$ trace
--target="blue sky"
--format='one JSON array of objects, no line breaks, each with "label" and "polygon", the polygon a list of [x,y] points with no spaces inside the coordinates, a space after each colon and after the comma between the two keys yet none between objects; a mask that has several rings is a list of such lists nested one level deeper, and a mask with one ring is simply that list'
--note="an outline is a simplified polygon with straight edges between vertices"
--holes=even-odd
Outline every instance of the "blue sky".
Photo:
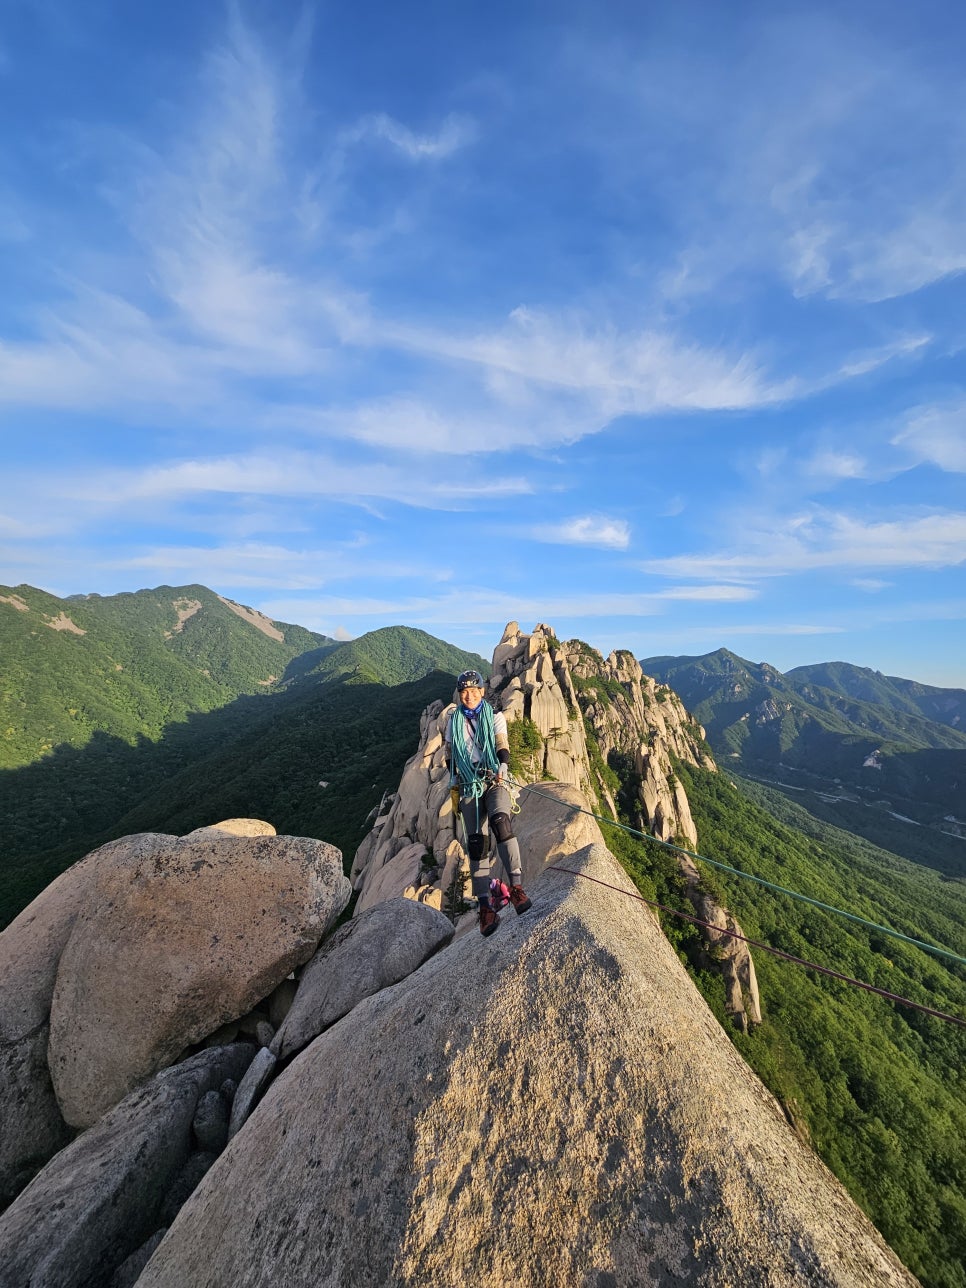
[{"label": "blue sky", "polygon": [[278,618],[344,637],[390,623],[407,623],[489,655],[508,619],[645,655],[731,650],[782,668],[836,658],[937,684],[966,686],[966,85],[960,67],[966,16],[958,3],[567,2],[265,3],[144,5],[7,0],[0,23],[0,579],[64,594],[200,582]]}]

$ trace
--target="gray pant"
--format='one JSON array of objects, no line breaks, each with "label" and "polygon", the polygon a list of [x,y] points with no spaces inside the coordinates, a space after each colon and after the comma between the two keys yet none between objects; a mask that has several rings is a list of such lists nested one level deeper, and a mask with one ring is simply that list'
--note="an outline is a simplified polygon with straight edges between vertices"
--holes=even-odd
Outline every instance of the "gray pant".
[{"label": "gray pant", "polygon": [[519,842],[512,832],[510,794],[504,786],[494,783],[481,798],[461,797],[460,808],[465,831],[464,844],[468,844],[468,838],[478,833],[484,837],[483,853],[477,857],[473,846],[469,846],[470,867],[472,882],[472,893],[478,899],[489,895],[492,859],[489,854],[489,840],[490,822],[497,841],[497,849],[510,885],[522,884],[522,872]]}]

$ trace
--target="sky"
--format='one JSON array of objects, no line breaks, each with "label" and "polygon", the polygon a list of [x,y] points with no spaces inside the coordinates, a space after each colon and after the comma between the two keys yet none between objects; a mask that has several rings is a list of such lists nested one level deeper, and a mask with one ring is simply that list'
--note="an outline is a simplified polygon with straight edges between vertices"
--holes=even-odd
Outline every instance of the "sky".
[{"label": "sky", "polygon": [[643,656],[731,651],[780,668],[838,659],[932,684],[966,688],[966,81],[961,74],[966,11],[954,0],[901,1],[521,0],[399,0],[133,5],[116,0],[4,0],[0,35],[0,583],[36,585],[58,595],[200,583],[276,618],[341,638],[404,623],[489,656],[509,620]]}]

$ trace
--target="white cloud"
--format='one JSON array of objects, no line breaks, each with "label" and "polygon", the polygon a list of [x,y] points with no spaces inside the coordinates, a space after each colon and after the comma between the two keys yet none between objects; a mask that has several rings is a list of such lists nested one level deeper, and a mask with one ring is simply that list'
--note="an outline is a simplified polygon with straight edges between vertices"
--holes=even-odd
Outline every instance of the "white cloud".
[{"label": "white cloud", "polygon": [[758,591],[752,587],[722,584],[714,585],[677,587],[656,593],[658,597],[668,600],[700,602],[744,602],[758,597]]},{"label": "white cloud", "polygon": [[[478,586],[431,595],[384,597],[362,596],[328,596],[299,599],[272,599],[256,606],[278,620],[291,620],[317,626],[322,621],[371,619],[426,624],[438,627],[477,624],[502,625],[509,621],[530,622],[547,621],[567,631],[578,632],[578,624],[606,618],[655,618],[666,614],[669,604],[685,599],[725,602],[747,600],[756,592],[715,587],[674,589],[653,593],[637,592],[562,593],[549,587],[545,593],[513,592]],[[796,633],[808,628],[794,627]]]},{"label": "white cloud", "polygon": [[317,590],[334,582],[360,580],[374,576],[428,583],[444,582],[450,579],[452,570],[427,563],[408,562],[373,553],[368,559],[351,554],[354,543],[341,543],[319,548],[297,549],[254,542],[244,542],[231,546],[159,546],[114,562],[115,568],[149,570],[155,578],[168,582],[186,579],[213,586],[240,586],[295,590]]},{"label": "white cloud", "polygon": [[956,567],[966,561],[966,512],[940,512],[869,523],[849,515],[816,509],[790,517],[752,520],[746,516],[744,543],[733,550],[701,554],[680,555],[647,562],[641,566],[649,572],[671,577],[744,580],[826,569],[845,571]]},{"label": "white cloud", "polygon": [[829,448],[818,451],[803,463],[803,469],[806,474],[820,480],[829,481],[866,478],[868,473],[868,464],[863,457],[854,452]]},{"label": "white cloud", "polygon": [[939,405],[915,409],[909,416],[905,427],[892,440],[893,445],[900,446],[912,455],[916,463],[925,462],[933,464],[946,471],[966,474],[966,398],[961,398]]},{"label": "white cloud", "polygon": [[662,331],[628,331],[577,316],[558,316],[518,306],[499,330],[469,336],[410,328],[396,332],[400,346],[475,365],[538,385],[584,396],[598,416],[607,419],[626,413],[653,414],[657,411],[743,408],[773,404],[794,397],[797,388],[791,382],[772,384],[754,357],[705,348]]},{"label": "white cloud", "polygon": [[531,529],[531,535],[537,540],[548,543],[595,546],[607,549],[626,550],[630,542],[630,527],[625,521],[601,515],[588,515],[567,519],[556,524],[540,525]]},{"label": "white cloud", "polygon": [[477,132],[472,121],[463,116],[448,115],[436,134],[419,134],[383,112],[366,116],[354,127],[342,134],[341,141],[350,144],[372,139],[385,141],[410,161],[436,161],[446,159],[473,141]]},{"label": "white cloud", "polygon": [[853,578],[849,583],[862,591],[869,593],[877,593],[890,587],[893,583],[879,578]]},{"label": "white cloud", "polygon": [[918,354],[934,341],[931,334],[918,334],[901,337],[876,349],[853,355],[840,366],[840,375],[847,378],[858,377],[869,373],[895,359]]},{"label": "white cloud", "polygon": [[[966,196],[966,118],[962,85],[949,64],[943,70],[923,42],[903,38],[902,23],[864,23],[848,9],[802,7],[728,22],[717,58],[659,39],[643,55],[639,44],[609,45],[604,56],[585,55],[578,63],[591,82],[578,100],[584,113],[601,100],[610,108],[609,120],[597,120],[602,149],[613,173],[614,198],[637,210],[644,175],[647,205],[673,233],[661,284],[663,297],[679,308],[698,296],[719,294],[726,278],[745,290],[760,273],[780,278],[795,295],[876,301],[913,291],[966,268],[966,229],[960,216]],[[687,179],[682,174],[681,156],[687,156]]]},{"label": "white cloud", "polygon": [[[355,502],[365,499],[391,500],[417,508],[444,509],[472,508],[472,503],[528,494],[532,486],[521,476],[480,476],[454,479],[446,472],[428,476],[421,464],[407,465],[343,461],[322,453],[280,451],[273,454],[247,454],[193,459],[129,470],[115,469],[45,476],[41,483],[46,496],[71,508],[122,508],[159,500],[170,502],[207,494],[228,494],[249,497],[327,497]],[[17,503],[34,504],[29,498],[22,496]],[[28,491],[36,495],[37,483]]]}]

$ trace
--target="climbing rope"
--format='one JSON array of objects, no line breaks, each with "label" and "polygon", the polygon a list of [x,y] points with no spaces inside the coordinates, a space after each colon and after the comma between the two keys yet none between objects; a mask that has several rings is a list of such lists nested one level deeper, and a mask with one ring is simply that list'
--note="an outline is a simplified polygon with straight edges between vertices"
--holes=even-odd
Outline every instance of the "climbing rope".
[{"label": "climbing rope", "polygon": [[472,761],[466,738],[467,719],[461,707],[457,706],[452,715],[451,742],[453,753],[453,767],[464,796],[482,797],[491,785],[487,778],[499,770],[499,764],[496,749],[493,707],[484,701],[480,708],[477,726],[473,732],[473,740],[480,753],[480,761]]},{"label": "climbing rope", "polygon": [[523,791],[543,797],[572,812],[586,814],[601,823],[618,828],[640,839],[706,863],[713,867],[750,881],[790,897],[917,947],[932,954],[966,965],[966,958],[947,949],[904,934],[898,931],[759,877],[645,833],[612,819],[597,815],[593,812],[560,800],[529,785],[513,784]]},{"label": "climbing rope", "polygon": [[740,941],[782,959],[820,973],[947,1022],[966,1028],[966,1019],[925,1005],[810,961],[798,957],[746,936],[736,931],[728,930],[694,916],[628,891],[582,872],[551,863],[546,870],[577,876],[697,925],[713,930],[718,933]]}]

